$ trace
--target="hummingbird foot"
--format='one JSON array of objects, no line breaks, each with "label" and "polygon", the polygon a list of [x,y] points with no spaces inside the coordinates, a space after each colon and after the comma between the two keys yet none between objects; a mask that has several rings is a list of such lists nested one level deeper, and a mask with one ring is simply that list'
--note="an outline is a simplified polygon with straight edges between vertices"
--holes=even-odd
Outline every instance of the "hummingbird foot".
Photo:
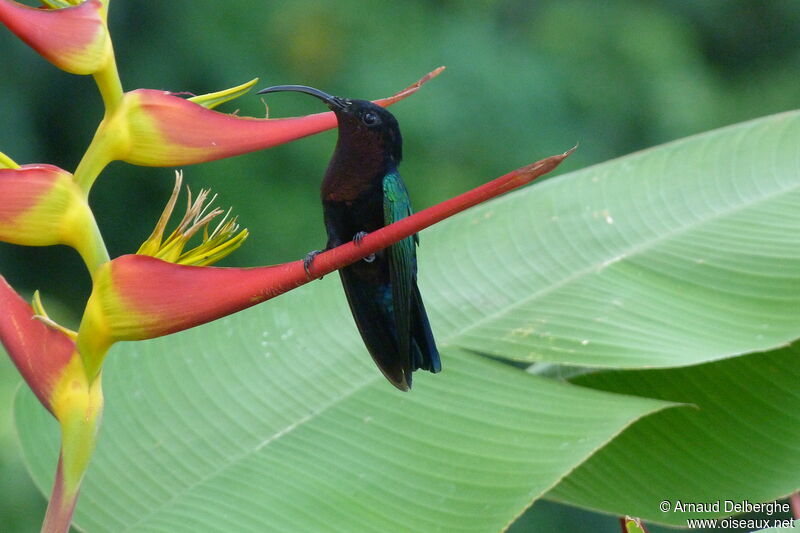
[{"label": "hummingbird foot", "polygon": [[[354,235],[353,239],[352,239],[356,246],[360,245],[363,238],[369,234],[364,231],[360,231]],[[365,262],[370,263],[374,261],[376,257],[374,253],[367,256],[363,259]]]},{"label": "hummingbird foot", "polygon": [[306,254],[303,260],[303,265],[306,275],[310,278],[312,277],[310,272],[310,268],[312,264],[315,257],[322,252],[319,250],[315,250]]}]

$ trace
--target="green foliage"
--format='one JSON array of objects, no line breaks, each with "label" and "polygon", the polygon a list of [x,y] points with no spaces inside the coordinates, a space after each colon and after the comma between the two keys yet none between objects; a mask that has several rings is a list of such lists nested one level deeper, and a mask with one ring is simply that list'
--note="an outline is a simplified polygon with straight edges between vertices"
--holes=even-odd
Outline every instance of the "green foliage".
[{"label": "green foliage", "polygon": [[18,375],[10,359],[6,355],[4,350],[0,347],[0,405],[9,407],[0,410],[0,492],[3,496],[0,505],[0,523],[5,531],[13,532],[38,530],[45,509],[44,500],[34,486],[28,481],[29,475],[19,458],[20,450],[12,418],[12,407],[18,383]]},{"label": "green foliage", "polygon": [[658,505],[664,500],[690,502],[714,502],[718,500],[765,502],[782,498],[796,489],[800,460],[796,453],[800,435],[800,397],[795,393],[800,374],[797,364],[800,344],[783,349],[688,368],[621,372],[604,372],[582,376],[573,380],[576,384],[613,392],[667,399],[693,405],[695,409],[674,409],[658,413],[638,423],[570,474],[547,496],[558,501],[618,514],[627,514],[676,526],[686,526],[686,518],[726,516],[726,513],[703,513],[661,512]]}]

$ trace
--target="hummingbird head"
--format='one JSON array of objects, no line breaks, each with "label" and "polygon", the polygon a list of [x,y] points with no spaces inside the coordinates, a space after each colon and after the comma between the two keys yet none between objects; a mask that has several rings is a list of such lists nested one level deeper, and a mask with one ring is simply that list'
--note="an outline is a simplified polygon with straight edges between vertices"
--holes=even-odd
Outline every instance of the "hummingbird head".
[{"label": "hummingbird head", "polygon": [[316,97],[325,102],[336,115],[338,120],[339,142],[352,150],[360,150],[372,152],[379,150],[396,165],[402,158],[402,139],[397,120],[388,110],[367,100],[348,99],[333,96],[314,88],[300,85],[280,85],[261,90],[258,94],[287,91],[302,92]]}]

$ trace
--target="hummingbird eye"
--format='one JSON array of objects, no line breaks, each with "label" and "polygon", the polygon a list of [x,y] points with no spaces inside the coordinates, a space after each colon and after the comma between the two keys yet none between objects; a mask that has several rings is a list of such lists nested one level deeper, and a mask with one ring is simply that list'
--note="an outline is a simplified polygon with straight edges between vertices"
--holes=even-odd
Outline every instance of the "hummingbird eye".
[{"label": "hummingbird eye", "polygon": [[379,120],[378,116],[373,113],[369,112],[365,114],[364,114],[362,118],[363,123],[368,126],[372,126],[378,124]]}]

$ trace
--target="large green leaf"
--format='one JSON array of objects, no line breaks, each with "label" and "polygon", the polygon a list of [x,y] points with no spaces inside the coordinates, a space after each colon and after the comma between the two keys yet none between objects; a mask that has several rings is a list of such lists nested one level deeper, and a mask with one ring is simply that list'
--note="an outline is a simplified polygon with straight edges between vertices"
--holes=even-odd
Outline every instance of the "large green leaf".
[{"label": "large green leaf", "polygon": [[[104,373],[107,402],[100,443],[83,488],[76,516],[77,523],[88,531],[497,531],[542,493],[638,417],[669,404],[660,401],[612,395],[540,378],[474,355],[446,349],[447,370],[441,376],[421,375],[412,394],[397,392],[377,373],[354,331],[335,277],[285,296],[280,301],[196,330],[154,341],[118,346]],[[56,426],[27,391],[18,398],[17,417],[23,447],[34,477],[43,489],[50,485],[57,452]]]},{"label": "large green leaf", "polygon": [[603,367],[642,367],[687,365],[780,346],[800,336],[800,114],[791,112],[706,133],[552,179],[476,209],[422,235],[423,283],[438,334],[456,345],[504,357]]},{"label": "large green leaf", "polygon": [[[800,343],[784,349],[711,363],[689,368],[629,371],[608,371],[578,376],[573,382],[594,388],[693,404],[697,409],[673,409],[656,414],[635,424],[564,479],[548,496],[559,501],[607,512],[633,515],[662,523],[685,526],[687,518],[725,516],[724,500],[762,502],[781,498],[797,489],[800,478],[800,397],[797,390],[800,379]],[[676,501],[710,503],[721,501],[720,512],[694,513],[675,511]],[[664,513],[658,508],[663,500],[671,501],[671,511]]]}]

